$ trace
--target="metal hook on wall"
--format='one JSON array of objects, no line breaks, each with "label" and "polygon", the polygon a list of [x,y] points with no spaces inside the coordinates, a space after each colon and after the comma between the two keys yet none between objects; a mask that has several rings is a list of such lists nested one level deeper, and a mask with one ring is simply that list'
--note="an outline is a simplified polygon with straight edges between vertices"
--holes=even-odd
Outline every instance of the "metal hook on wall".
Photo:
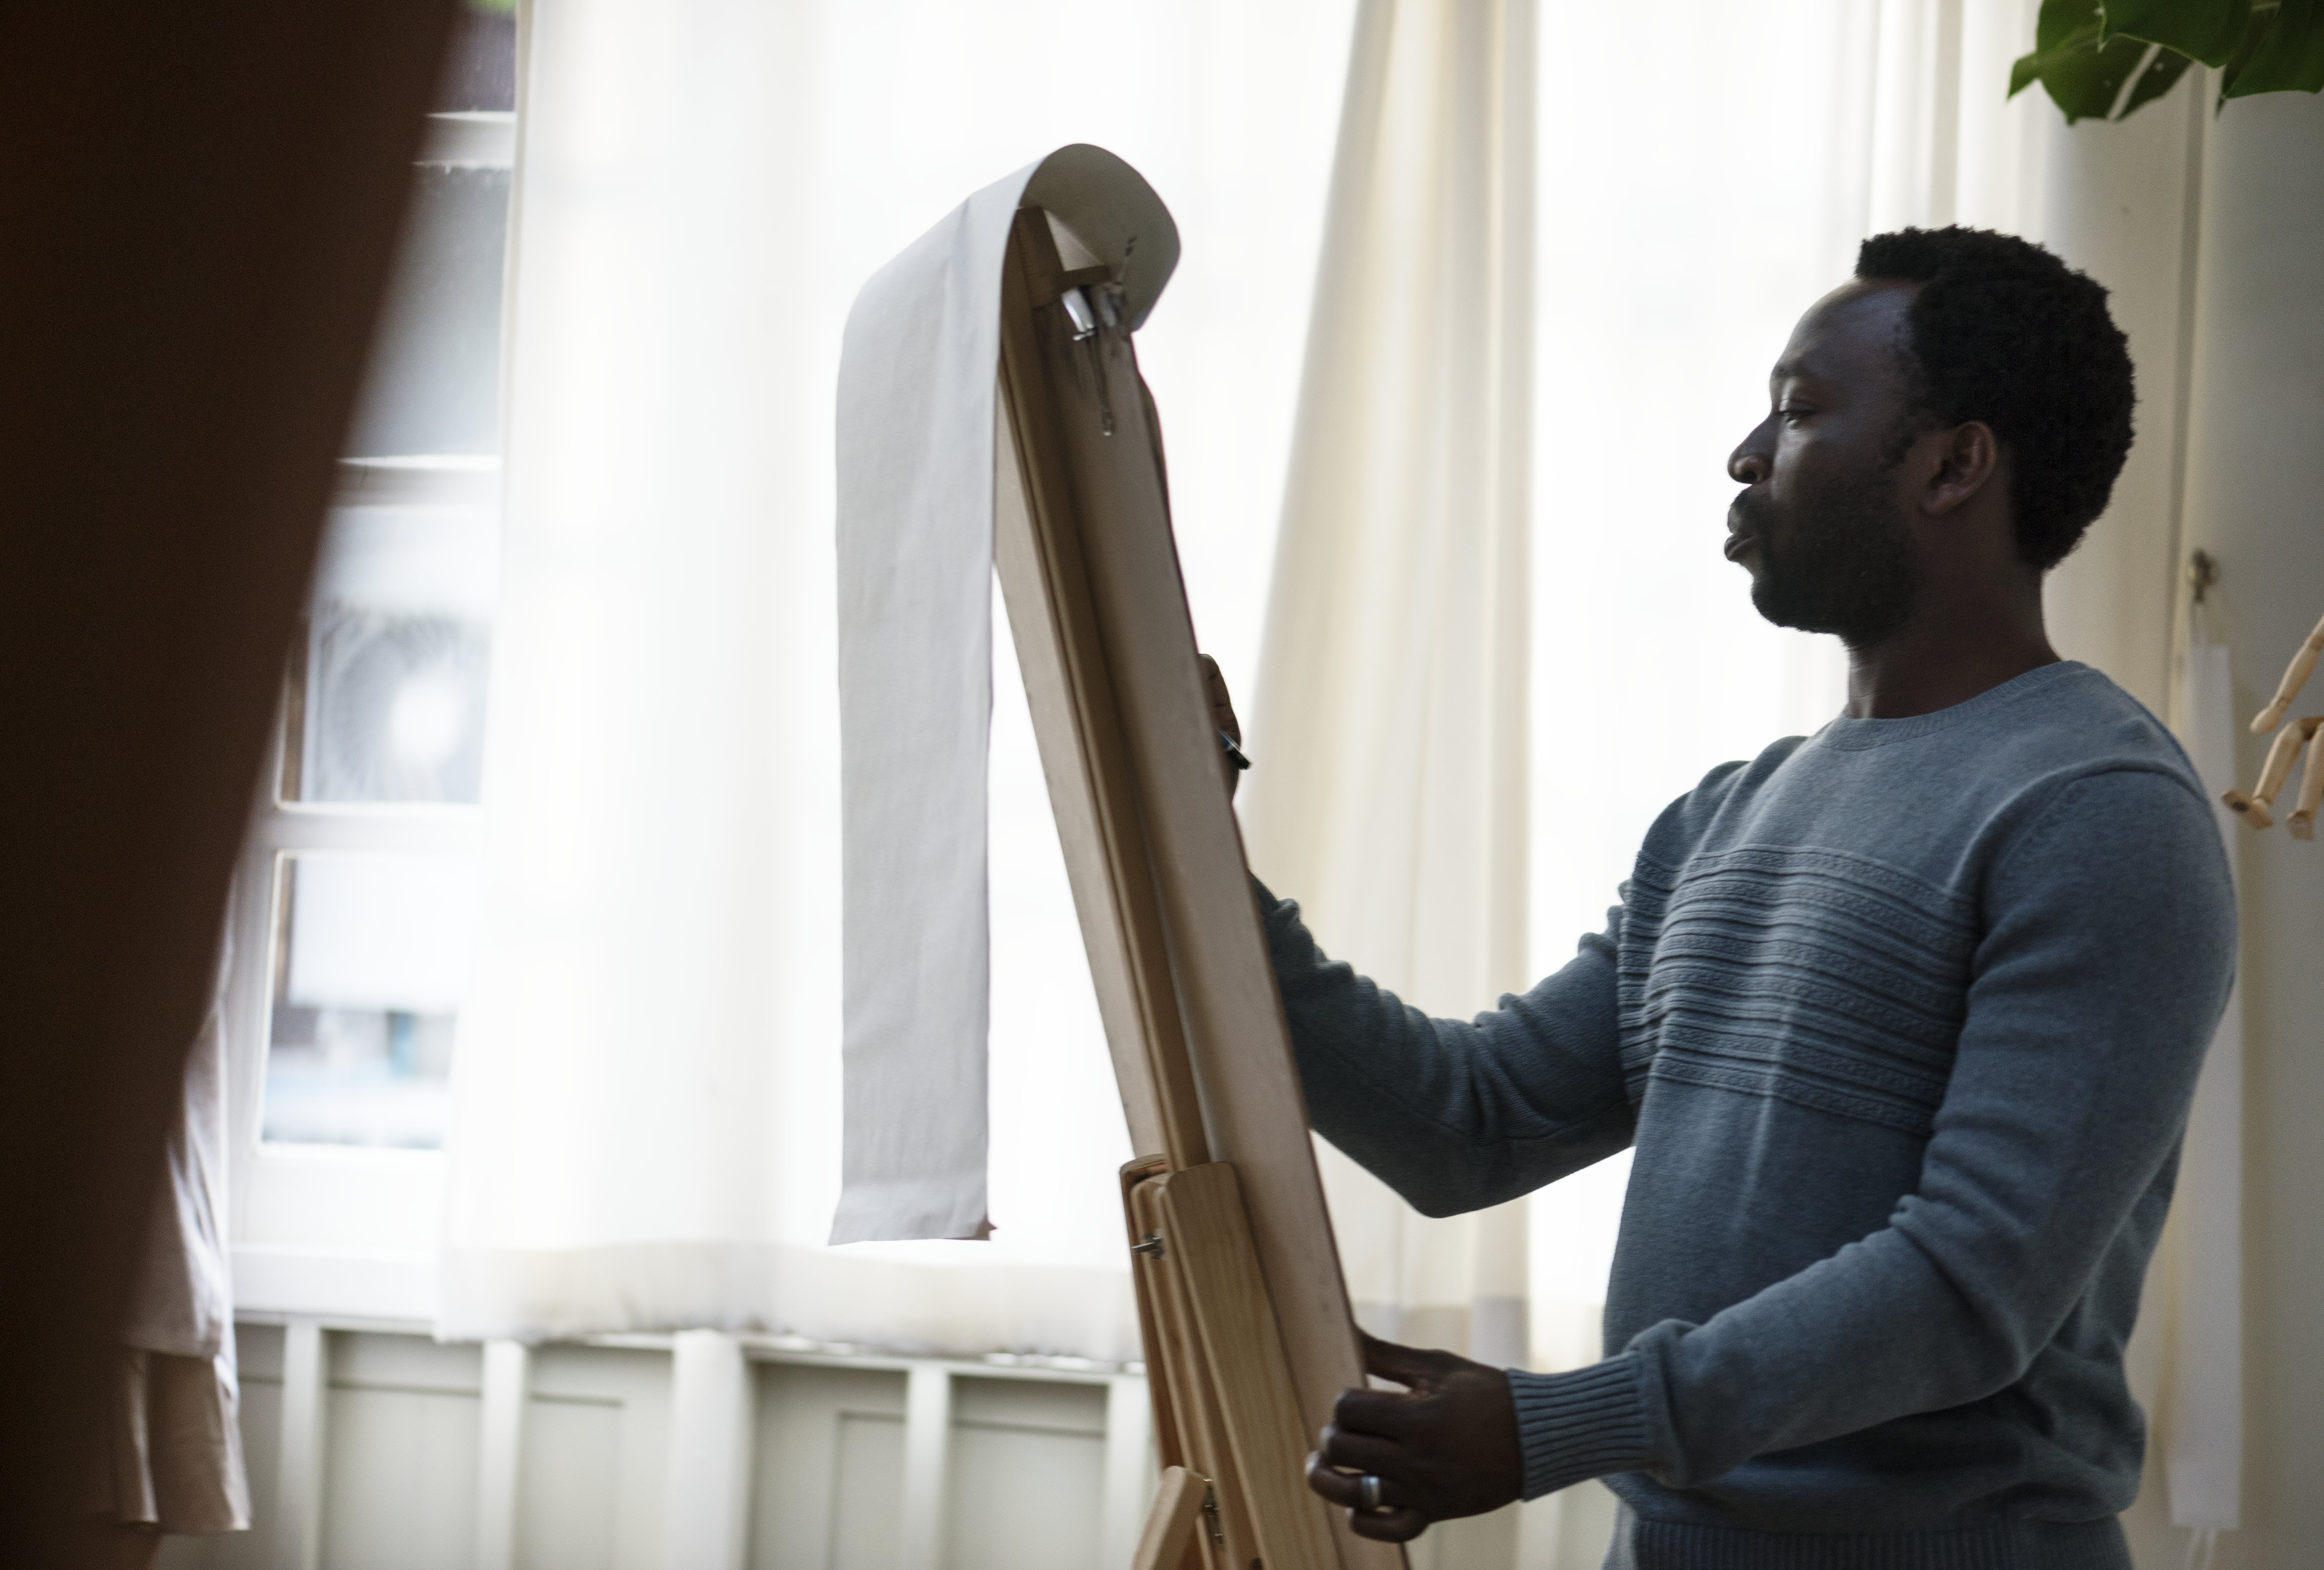
[{"label": "metal hook on wall", "polygon": [[2192,592],[2192,604],[2199,608],[2204,605],[2208,591],[2220,580],[2220,568],[2217,559],[2205,550],[2198,549],[2191,552],[2186,572]]}]

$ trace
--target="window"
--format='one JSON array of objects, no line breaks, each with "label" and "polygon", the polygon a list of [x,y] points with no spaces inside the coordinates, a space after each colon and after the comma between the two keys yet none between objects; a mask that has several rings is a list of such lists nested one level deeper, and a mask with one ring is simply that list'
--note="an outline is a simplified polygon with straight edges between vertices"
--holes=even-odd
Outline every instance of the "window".
[{"label": "window", "polygon": [[[247,1307],[356,1308],[424,1303],[448,1110],[448,1069],[477,907],[483,750],[498,573],[503,299],[516,138],[517,15],[484,0],[463,6],[413,178],[404,226],[301,628],[289,662],[276,753],[239,868],[230,1013],[235,1062],[235,1229],[239,1296]],[[284,1263],[332,1253],[398,1261],[396,1279],[283,1275]]]},{"label": "window", "polygon": [[[267,1141],[438,1148],[442,1144],[449,1055],[476,900],[475,846],[497,550],[497,458],[487,453],[422,453],[350,459],[327,530],[304,628],[288,682],[277,788],[256,829],[272,858],[262,873],[270,910],[263,1135]],[[494,438],[493,426],[480,423],[470,439]],[[419,226],[413,250],[435,237]]]},{"label": "window", "polygon": [[466,10],[414,180],[405,230],[288,684],[277,790],[262,815],[264,898],[270,905],[262,1137],[268,1142],[434,1149],[443,1143],[450,1053],[476,901],[475,840],[497,560],[502,294],[513,161],[514,16]]}]

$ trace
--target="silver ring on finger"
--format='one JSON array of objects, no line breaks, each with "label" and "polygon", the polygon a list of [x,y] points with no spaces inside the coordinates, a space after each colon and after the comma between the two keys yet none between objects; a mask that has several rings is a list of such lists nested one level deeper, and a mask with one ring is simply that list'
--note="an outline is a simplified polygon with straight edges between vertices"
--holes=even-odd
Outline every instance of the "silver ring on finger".
[{"label": "silver ring on finger", "polygon": [[1358,1484],[1360,1507],[1368,1512],[1379,1512],[1384,1509],[1382,1479],[1376,1474],[1365,1473],[1360,1477]]}]

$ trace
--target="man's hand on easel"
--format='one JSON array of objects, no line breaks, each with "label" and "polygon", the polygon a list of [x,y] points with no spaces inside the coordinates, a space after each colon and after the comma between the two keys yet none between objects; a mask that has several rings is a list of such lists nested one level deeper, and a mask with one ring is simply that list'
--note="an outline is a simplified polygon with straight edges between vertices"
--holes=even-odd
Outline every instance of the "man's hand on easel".
[{"label": "man's hand on easel", "polygon": [[1221,738],[1221,765],[1230,799],[1233,798],[1242,771],[1250,767],[1249,760],[1240,751],[1241,733],[1226,682],[1215,660],[1206,654],[1199,656],[1211,710],[1213,725]]},{"label": "man's hand on easel", "polygon": [[1362,1339],[1367,1371],[1406,1387],[1405,1392],[1353,1389],[1342,1394],[1306,1468],[1309,1486],[1325,1500],[1349,1509],[1351,1528],[1360,1536],[1397,1543],[1416,1537],[1434,1521],[1482,1513],[1518,1499],[1523,1489],[1523,1463],[1513,1399],[1503,1371],[1444,1352],[1402,1347],[1365,1334]]}]

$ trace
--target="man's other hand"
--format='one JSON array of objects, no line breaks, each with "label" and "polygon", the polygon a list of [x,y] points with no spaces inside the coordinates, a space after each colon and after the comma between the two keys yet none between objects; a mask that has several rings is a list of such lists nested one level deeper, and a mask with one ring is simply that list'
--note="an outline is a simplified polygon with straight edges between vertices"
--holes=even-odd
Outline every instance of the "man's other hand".
[{"label": "man's other hand", "polygon": [[[1367,1371],[1406,1387],[1404,1392],[1355,1389],[1342,1392],[1307,1466],[1308,1485],[1326,1501],[1349,1509],[1351,1528],[1360,1536],[1397,1543],[1415,1538],[1434,1521],[1487,1512],[1521,1496],[1523,1466],[1514,1402],[1503,1371],[1447,1353],[1404,1347],[1366,1335],[1361,1335]],[[1362,1478],[1378,1477],[1379,1509],[1366,1510]]]},{"label": "man's other hand", "polygon": [[[1241,732],[1228,688],[1218,664],[1210,655],[1203,654],[1199,658],[1211,710],[1213,729],[1229,737],[1239,746],[1241,740]],[[1222,747],[1220,752],[1220,763],[1230,799],[1233,798],[1242,771]]]}]

